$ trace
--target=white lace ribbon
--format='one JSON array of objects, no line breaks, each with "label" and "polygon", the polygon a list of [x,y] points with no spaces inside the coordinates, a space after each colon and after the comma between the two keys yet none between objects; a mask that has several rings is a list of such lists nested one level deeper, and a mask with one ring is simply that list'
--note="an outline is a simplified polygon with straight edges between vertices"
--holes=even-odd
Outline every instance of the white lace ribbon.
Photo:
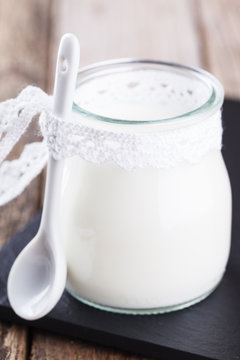
[{"label": "white lace ribbon", "polygon": [[3,205],[13,199],[21,193],[31,181],[34,178],[39,174],[47,162],[48,156],[47,148],[45,142],[37,142],[26,145],[21,155],[18,159],[11,161],[3,161],[13,148],[20,138],[24,133],[35,116],[38,115],[42,116],[45,111],[50,113],[52,106],[52,98],[40,89],[36,87],[29,86],[21,92],[17,98],[8,100],[4,102],[0,103],[0,186],[0,205]]},{"label": "white lace ribbon", "polygon": [[62,159],[71,157],[76,155],[87,161],[98,164],[105,163],[114,163],[127,170],[146,167],[163,168],[173,167],[181,163],[186,162],[194,164],[200,161],[203,156],[213,149],[221,149],[222,126],[219,112],[206,121],[202,121],[194,125],[167,131],[139,133],[101,130],[87,125],[85,119],[80,120],[76,123],[71,120],[67,122],[57,118],[50,114],[44,113],[40,121],[42,132],[47,143],[49,149],[55,159]]},{"label": "white lace ribbon", "polygon": [[[199,162],[210,150],[221,150],[222,128],[220,111],[208,118],[190,125],[170,130],[141,132],[131,131],[120,131],[121,125],[115,130],[103,130],[93,125],[89,126],[88,119],[78,116],[77,120],[73,117],[65,121],[52,115],[52,98],[38,88],[30,86],[22,91],[17,98],[0,103],[0,205],[5,204],[21,193],[31,180],[39,174],[47,162],[49,151],[55,159],[65,159],[76,155],[87,161],[98,164],[107,163],[114,163],[127,170],[146,167],[163,168],[173,167],[185,162],[193,164]],[[43,142],[37,142],[26,145],[19,159],[11,161],[2,162],[20,138],[36,115],[39,115],[40,128],[44,138]]]},{"label": "white lace ribbon", "polygon": [[33,179],[41,172],[44,167],[46,163],[48,158],[48,154],[47,149],[45,143],[41,142],[34,142],[36,143],[27,144],[24,149],[19,159],[11,161],[6,161],[1,165],[0,170],[0,205],[5,204],[13,199],[20,194]]}]

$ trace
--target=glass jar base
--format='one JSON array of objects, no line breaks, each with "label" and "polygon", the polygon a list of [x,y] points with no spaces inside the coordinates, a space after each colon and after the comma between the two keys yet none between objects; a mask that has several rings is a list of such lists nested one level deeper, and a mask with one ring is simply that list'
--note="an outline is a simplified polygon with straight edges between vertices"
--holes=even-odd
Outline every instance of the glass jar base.
[{"label": "glass jar base", "polygon": [[79,301],[85,304],[93,307],[98,309],[110,312],[122,314],[137,315],[147,315],[162,314],[171,312],[184,309],[200,302],[206,298],[217,288],[221,281],[223,276],[223,273],[215,286],[205,293],[191,300],[175,305],[156,308],[142,309],[130,309],[113,307],[99,304],[78,296],[73,292],[67,288],[66,289],[69,293],[72,296]]}]

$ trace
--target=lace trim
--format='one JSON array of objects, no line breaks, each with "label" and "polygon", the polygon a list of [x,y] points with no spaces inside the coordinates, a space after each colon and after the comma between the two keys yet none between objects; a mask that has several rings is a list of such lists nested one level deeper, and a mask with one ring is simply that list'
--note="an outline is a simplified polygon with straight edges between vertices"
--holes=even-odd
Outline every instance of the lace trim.
[{"label": "lace trim", "polygon": [[0,188],[0,206],[5,204],[13,199],[22,193],[22,192],[33,179],[41,172],[44,167],[46,163],[48,158],[48,154],[47,149],[45,143],[37,142],[35,143],[27,144],[24,149],[19,159],[11,161],[5,161],[0,168],[0,177],[1,181]]},{"label": "lace trim", "polygon": [[[103,130],[93,126],[89,126],[84,118],[75,120],[72,118],[65,121],[52,115],[52,98],[38,88],[30,86],[21,92],[17,98],[8,100],[0,104],[0,205],[5,204],[21,193],[34,177],[41,172],[47,161],[49,151],[55,159],[63,159],[78,155],[83,159],[97,164],[108,163],[114,163],[126,170],[131,170],[144,167],[165,168],[173,167],[185,162],[193,164],[199,162],[209,151],[221,149],[222,129],[220,112],[205,120],[182,128],[155,132],[129,132]],[[19,159],[12,161],[3,161],[20,138],[36,115],[39,115],[39,122],[44,141],[40,143],[33,143],[26,145]]]},{"label": "lace trim", "polygon": [[32,86],[29,86],[21,92],[17,98],[8,100],[4,102],[0,103],[0,163],[2,162],[12,149],[26,130],[32,120],[37,114],[41,114],[42,111],[50,111],[52,106],[52,97],[49,96],[40,89]]},{"label": "lace trim", "polygon": [[127,133],[102,130],[82,124],[80,119],[78,123],[70,121],[66,122],[53,116],[54,115],[45,112],[40,121],[41,129],[49,150],[56,160],[67,158],[74,156],[78,156],[85,160],[96,164],[109,163],[114,163],[127,170],[146,167],[163,168],[167,168],[176,166],[181,163],[186,162],[193,164],[198,162],[210,151],[214,149],[220,150],[222,134],[221,116],[220,112],[211,117],[194,125],[172,130],[158,132],[138,133]]}]

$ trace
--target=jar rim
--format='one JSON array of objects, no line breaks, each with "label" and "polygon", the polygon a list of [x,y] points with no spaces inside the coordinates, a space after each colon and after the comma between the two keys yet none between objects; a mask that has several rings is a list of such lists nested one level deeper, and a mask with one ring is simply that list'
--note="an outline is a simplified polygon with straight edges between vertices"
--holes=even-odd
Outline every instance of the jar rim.
[{"label": "jar rim", "polygon": [[143,66],[143,65],[150,66],[167,66],[172,72],[178,70],[178,71],[187,72],[206,85],[210,88],[210,95],[204,103],[190,111],[181,114],[160,119],[148,120],[128,120],[104,116],[98,114],[87,110],[82,107],[75,102],[73,102],[73,111],[78,114],[98,120],[108,123],[112,123],[130,125],[138,125],[155,124],[184,121],[190,118],[193,120],[196,119],[200,120],[209,117],[217,112],[222,106],[224,99],[224,91],[223,87],[216,77],[202,69],[172,62],[166,62],[155,60],[132,58],[122,58],[120,59],[116,59],[99,62],[81,68],[78,73],[77,82],[77,89],[81,83],[81,79],[84,79],[88,76],[94,75],[101,71],[117,67],[118,66],[123,66],[127,65],[132,66],[136,65]]}]

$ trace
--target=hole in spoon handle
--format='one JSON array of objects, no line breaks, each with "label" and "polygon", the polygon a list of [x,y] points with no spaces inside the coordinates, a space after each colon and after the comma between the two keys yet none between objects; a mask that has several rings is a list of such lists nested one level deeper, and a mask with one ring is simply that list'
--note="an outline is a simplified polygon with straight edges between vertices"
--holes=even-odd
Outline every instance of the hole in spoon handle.
[{"label": "hole in spoon handle", "polygon": [[68,62],[66,58],[65,57],[61,57],[59,63],[59,72],[65,73],[68,69]]}]

